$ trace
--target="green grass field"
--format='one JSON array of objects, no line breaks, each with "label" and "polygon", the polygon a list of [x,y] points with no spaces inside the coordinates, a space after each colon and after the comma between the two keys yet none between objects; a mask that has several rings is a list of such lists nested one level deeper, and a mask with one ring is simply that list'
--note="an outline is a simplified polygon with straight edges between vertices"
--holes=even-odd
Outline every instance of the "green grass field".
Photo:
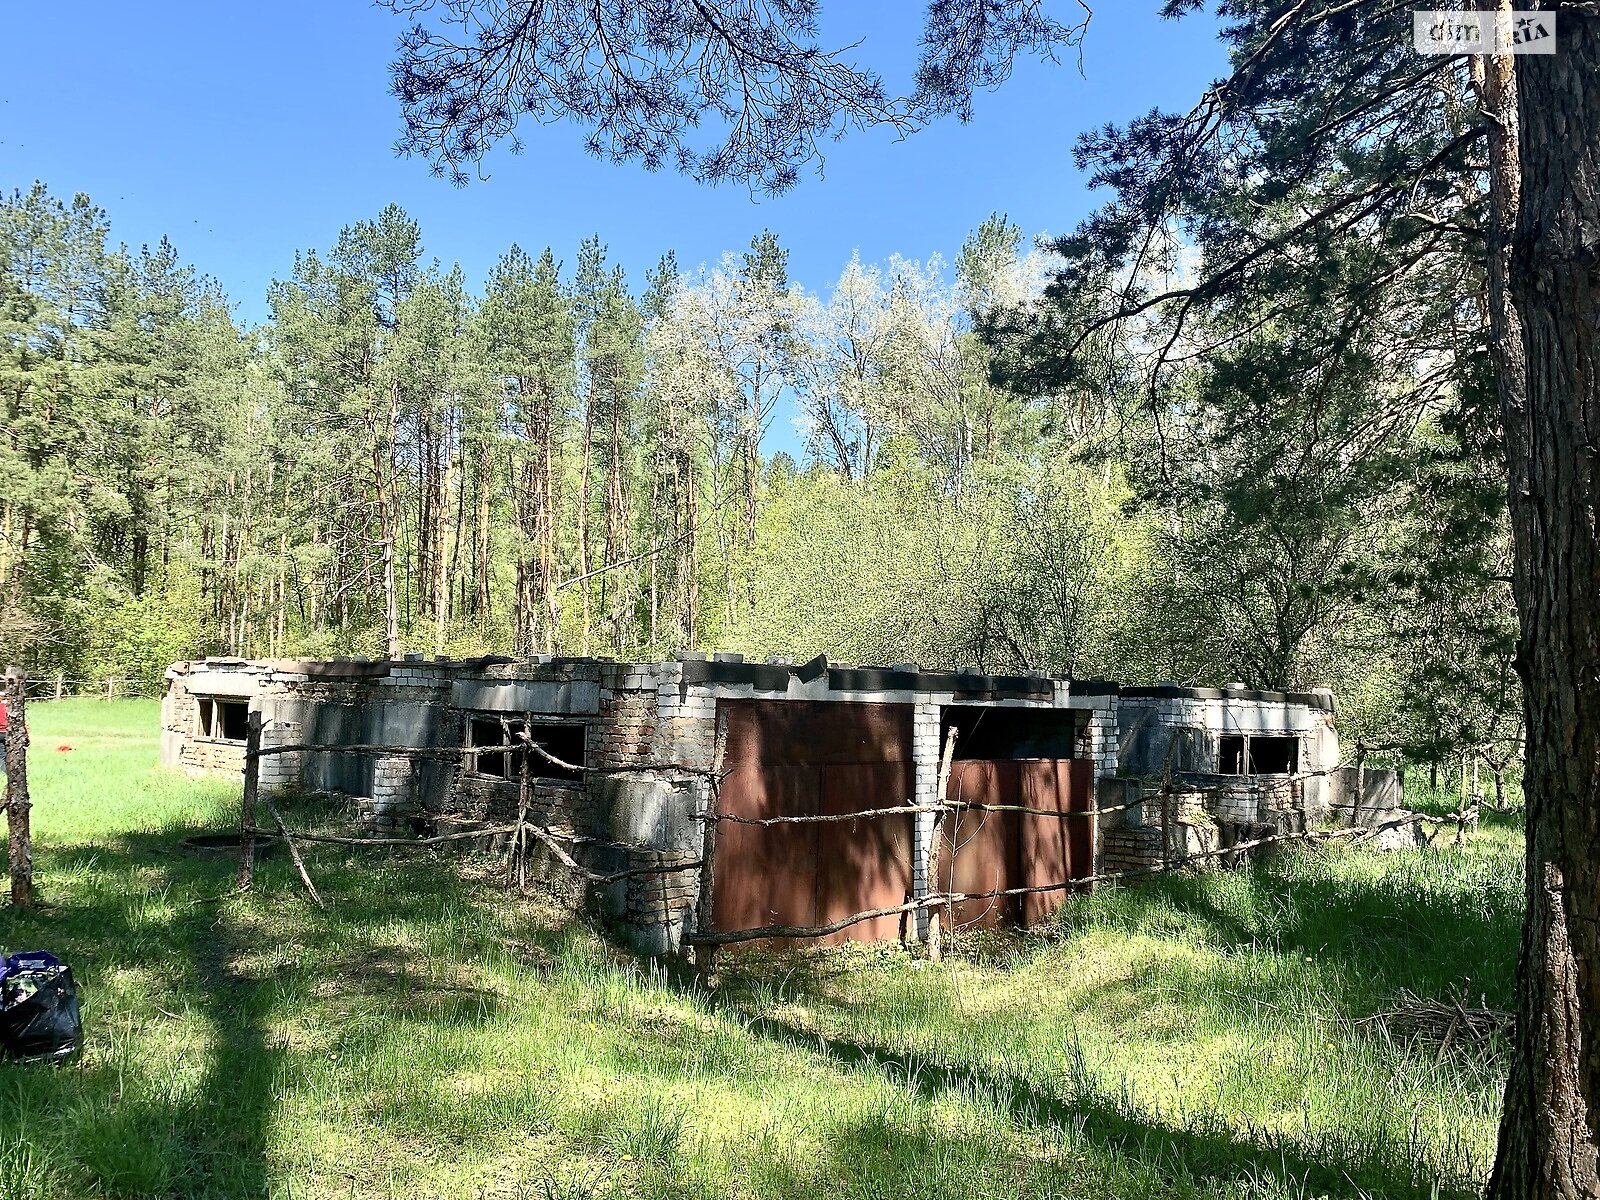
[{"label": "green grass field", "polygon": [[0,1064],[0,1200],[79,1196],[290,1197],[856,1197],[860,1198],[1470,1196],[1482,1189],[1506,1062],[1503,1046],[1404,1040],[1363,1019],[1413,995],[1509,1007],[1521,892],[1517,829],[1488,826],[1457,847],[1382,855],[1357,849],[1284,854],[1246,870],[1178,878],[1074,900],[1047,934],[963,943],[939,966],[894,949],[852,948],[811,955],[731,957],[714,994],[612,951],[588,926],[534,900],[511,897],[461,860],[414,852],[356,857],[321,848],[309,860],[330,911],[312,908],[280,855],[264,859],[252,894],[229,897],[234,863],[178,852],[183,831],[227,826],[237,787],[188,781],[155,768],[156,705],[149,702],[70,701],[32,708],[37,884],[47,907],[25,916],[0,908],[0,947],[54,949],[72,962],[82,985],[87,1035],[81,1062],[60,1070]]}]

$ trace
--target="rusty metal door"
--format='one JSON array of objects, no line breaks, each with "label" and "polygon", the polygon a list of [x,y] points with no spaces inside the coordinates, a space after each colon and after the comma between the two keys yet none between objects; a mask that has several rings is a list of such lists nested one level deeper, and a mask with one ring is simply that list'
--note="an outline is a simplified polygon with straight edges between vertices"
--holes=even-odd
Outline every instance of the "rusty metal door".
[{"label": "rusty metal door", "polygon": [[[940,857],[941,890],[975,895],[1014,887],[1019,856],[1018,825],[1015,813],[962,809],[947,815]],[[1019,764],[1013,761],[964,760],[953,762],[946,793],[948,801],[987,804],[1017,804]],[[1016,897],[967,900],[953,905],[953,924],[956,929],[991,928],[1016,923]]]},{"label": "rusty metal door", "polygon": [[[1020,887],[1045,886],[1087,876],[1093,873],[1093,819],[1087,816],[1060,818],[1020,813]],[[1088,813],[1092,807],[1092,764],[1086,759],[1067,760],[1035,760],[1020,762],[1020,804],[1025,807],[1064,813]],[[1028,928],[1045,920],[1066,901],[1069,890],[1029,894],[1021,897],[1021,923]]]},{"label": "rusty metal door", "polygon": [[[781,701],[723,701],[718,710],[726,728],[718,813],[747,818],[845,813],[908,804],[912,794],[911,707],[906,705]],[[773,925],[816,926],[868,909],[899,905],[908,899],[912,883],[912,824],[908,814],[845,822],[755,826],[724,820],[718,830],[713,919],[717,931],[735,931]],[[890,916],[856,924],[823,940],[884,940],[899,935],[900,918]]]},{"label": "rusty metal door", "polygon": [[[1016,888],[1048,886],[1093,874],[1093,819],[964,809],[947,817],[940,872],[943,889],[973,895]],[[1092,806],[1092,764],[1087,760],[964,760],[953,763],[946,797],[949,801],[1043,809],[1052,812],[1087,812]],[[953,906],[954,926],[961,929],[1017,924],[1028,927],[1046,920],[1064,901],[1070,889],[1058,891],[963,901]]]},{"label": "rusty metal door", "polygon": [[[815,924],[815,873],[819,825],[813,824],[754,826],[728,821],[718,825],[714,889],[714,924],[718,931],[732,931],[777,924],[803,926]],[[815,815],[820,794],[818,768],[808,766],[731,763],[719,789],[719,812],[757,820],[775,816]]]},{"label": "rusty metal door", "polygon": [[[816,924],[827,924],[865,910],[901,905],[911,898],[913,842],[912,819],[908,814],[818,825]],[[836,764],[823,767],[819,811],[824,814],[843,814],[906,803],[914,793],[913,764],[907,762]],[[872,918],[817,940],[824,942],[897,940],[905,917],[893,915]]]}]

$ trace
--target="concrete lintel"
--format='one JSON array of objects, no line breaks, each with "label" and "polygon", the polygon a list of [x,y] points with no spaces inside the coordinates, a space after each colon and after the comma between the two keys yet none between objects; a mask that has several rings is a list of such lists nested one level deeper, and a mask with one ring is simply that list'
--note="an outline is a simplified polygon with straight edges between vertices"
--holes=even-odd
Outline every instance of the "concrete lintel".
[{"label": "concrete lintel", "polygon": [[253,697],[259,694],[265,675],[240,671],[201,671],[193,673],[188,677],[186,685],[190,693],[198,697],[214,696],[235,698],[244,697]]},{"label": "concrete lintel", "polygon": [[451,704],[456,708],[503,712],[536,712],[570,714],[597,714],[600,706],[600,689],[597,681],[556,682],[511,680],[502,682],[458,680],[451,685]]}]

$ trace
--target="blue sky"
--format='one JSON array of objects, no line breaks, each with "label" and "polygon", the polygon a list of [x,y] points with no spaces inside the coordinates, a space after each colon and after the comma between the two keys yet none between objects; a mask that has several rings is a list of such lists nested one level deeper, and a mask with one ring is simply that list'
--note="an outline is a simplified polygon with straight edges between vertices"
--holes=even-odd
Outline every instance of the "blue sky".
[{"label": "blue sky", "polygon": [[[0,76],[0,188],[26,187],[39,178],[60,196],[83,190],[110,214],[114,238],[136,246],[169,235],[184,258],[221,281],[247,323],[264,319],[267,284],[289,272],[296,249],[328,247],[341,227],[397,202],[421,223],[428,255],[461,264],[474,287],[513,241],[535,252],[548,244],[570,266],[581,238],[596,231],[636,284],[668,247],[690,268],[746,246],[753,235],[770,227],[790,251],[791,276],[811,290],[825,290],[855,249],[867,260],[955,254],[966,234],[992,211],[1004,211],[1028,233],[1067,231],[1097,203],[1071,162],[1071,146],[1079,131],[1160,108],[1187,108],[1227,64],[1206,17],[1160,22],[1157,0],[1098,0],[1082,66],[1025,63],[1001,90],[980,96],[973,123],[945,122],[901,141],[883,130],[856,133],[829,147],[826,169],[781,198],[754,198],[742,187],[702,187],[674,174],[606,164],[584,155],[576,126],[525,127],[523,155],[497,151],[487,162],[488,179],[459,189],[429,175],[426,163],[393,155],[400,119],[386,76],[402,20],[360,0],[285,0],[271,4],[80,0],[75,5],[0,5],[7,64]],[[864,38],[858,54],[896,92],[909,85],[923,3],[833,0],[825,5],[824,41],[833,46]],[[1068,0],[1053,0],[1062,16],[1076,7]]]}]

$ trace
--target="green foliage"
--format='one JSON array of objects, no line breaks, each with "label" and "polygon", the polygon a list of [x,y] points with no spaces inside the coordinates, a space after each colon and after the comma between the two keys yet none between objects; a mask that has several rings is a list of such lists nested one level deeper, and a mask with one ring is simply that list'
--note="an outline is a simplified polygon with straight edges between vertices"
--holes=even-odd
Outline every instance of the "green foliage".
[{"label": "green foliage", "polygon": [[[1120,678],[1332,687],[1349,700],[1347,733],[1431,761],[1475,749],[1503,771],[1519,741],[1496,428],[1487,406],[1481,353],[1465,342],[1424,383],[1395,372],[1395,347],[1441,323],[1449,294],[1413,276],[1365,321],[1329,322],[1319,304],[1391,274],[1399,247],[1340,244],[1319,268],[1177,321],[1161,312],[1124,341],[1078,356],[1042,390],[1020,387],[1018,313],[1047,330],[1103,301],[1041,281],[1063,262],[1026,249],[1018,227],[994,215],[967,240],[956,262],[849,263],[826,299],[790,282],[785,248],[770,230],[715,266],[687,275],[667,255],[637,299],[595,235],[565,276],[553,251],[508,250],[477,297],[457,269],[426,261],[419,226],[395,206],[343,230],[330,249],[306,251],[270,290],[271,322],[247,332],[171,247],[108,251],[106,218],[82,196],[68,206],[38,187],[0,206],[0,390],[7,416],[0,456],[0,641],[37,672],[156,681],[168,661],[200,654],[585,653],[654,657],[694,648]],[[764,457],[762,438],[792,400],[808,447],[803,463]],[[1129,372],[1130,356],[1162,335],[1187,354],[1148,391]],[[1309,180],[1300,194],[1251,211],[1268,226],[1323,185]],[[1208,221],[1242,220],[1240,206],[1221,202]]]}]

